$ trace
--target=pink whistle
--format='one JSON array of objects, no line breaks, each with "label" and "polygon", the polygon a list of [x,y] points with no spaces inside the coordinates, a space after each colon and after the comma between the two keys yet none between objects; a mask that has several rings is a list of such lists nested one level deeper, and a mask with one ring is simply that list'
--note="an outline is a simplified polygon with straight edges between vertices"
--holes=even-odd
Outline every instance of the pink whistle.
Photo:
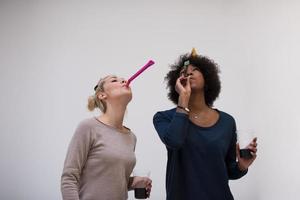
[{"label": "pink whistle", "polygon": [[130,82],[133,80],[142,73],[142,72],[155,63],[153,60],[149,60],[147,64],[146,64],[132,76],[128,79],[126,86],[129,86]]}]

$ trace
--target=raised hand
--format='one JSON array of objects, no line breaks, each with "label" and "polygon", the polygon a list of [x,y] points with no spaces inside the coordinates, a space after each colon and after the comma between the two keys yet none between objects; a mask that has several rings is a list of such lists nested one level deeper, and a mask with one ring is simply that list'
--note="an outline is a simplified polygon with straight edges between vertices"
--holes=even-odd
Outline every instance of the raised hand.
[{"label": "raised hand", "polygon": [[181,75],[177,80],[176,82],[175,89],[178,94],[179,94],[178,105],[182,106],[183,107],[188,107],[188,104],[191,93],[190,78],[190,76],[184,77],[186,76]]}]

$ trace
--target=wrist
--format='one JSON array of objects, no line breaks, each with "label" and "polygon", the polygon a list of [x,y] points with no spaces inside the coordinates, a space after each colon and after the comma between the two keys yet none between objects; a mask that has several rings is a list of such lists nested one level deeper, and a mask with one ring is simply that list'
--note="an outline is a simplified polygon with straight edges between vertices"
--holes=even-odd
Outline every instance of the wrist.
[{"label": "wrist", "polygon": [[246,171],[248,168],[241,165],[239,161],[238,163],[238,167],[240,171]]},{"label": "wrist", "polygon": [[180,110],[185,112],[185,113],[189,114],[190,110],[186,107],[185,107],[178,105],[177,104],[177,109],[181,109]]},{"label": "wrist", "polygon": [[134,177],[130,177],[129,180],[128,186],[128,190],[133,190],[134,188],[132,185]]},{"label": "wrist", "polygon": [[178,102],[178,106],[184,107],[187,108],[188,106],[189,101],[189,97],[187,96],[179,96]]}]

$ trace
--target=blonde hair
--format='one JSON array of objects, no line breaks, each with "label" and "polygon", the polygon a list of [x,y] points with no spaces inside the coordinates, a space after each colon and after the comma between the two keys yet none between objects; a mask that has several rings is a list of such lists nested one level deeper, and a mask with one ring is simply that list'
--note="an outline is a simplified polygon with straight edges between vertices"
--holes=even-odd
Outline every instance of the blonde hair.
[{"label": "blonde hair", "polygon": [[100,79],[98,83],[95,87],[95,94],[90,96],[88,99],[88,102],[87,107],[89,111],[93,111],[94,109],[99,108],[104,114],[106,111],[106,104],[102,99],[101,101],[98,97],[99,92],[104,92],[104,90],[103,86],[105,82],[105,80],[108,76],[105,77]]}]

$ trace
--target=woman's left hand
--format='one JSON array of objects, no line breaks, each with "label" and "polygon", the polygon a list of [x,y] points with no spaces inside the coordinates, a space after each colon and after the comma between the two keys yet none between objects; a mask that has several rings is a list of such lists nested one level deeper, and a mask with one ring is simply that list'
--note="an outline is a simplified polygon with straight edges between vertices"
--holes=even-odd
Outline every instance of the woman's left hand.
[{"label": "woman's left hand", "polygon": [[240,169],[240,170],[244,171],[244,170],[248,169],[248,168],[253,162],[256,158],[257,157],[256,152],[257,154],[257,138],[255,137],[252,141],[252,142],[245,148],[250,149],[252,156],[253,157],[249,159],[240,157],[240,151],[239,144],[236,145],[236,152],[238,159],[238,165]]},{"label": "woman's left hand", "polygon": [[152,180],[150,178],[146,177],[135,176],[134,175],[133,180],[131,187],[133,188],[137,188],[141,187],[142,188],[146,188],[147,194],[147,198],[151,197],[150,196],[152,185]]}]

